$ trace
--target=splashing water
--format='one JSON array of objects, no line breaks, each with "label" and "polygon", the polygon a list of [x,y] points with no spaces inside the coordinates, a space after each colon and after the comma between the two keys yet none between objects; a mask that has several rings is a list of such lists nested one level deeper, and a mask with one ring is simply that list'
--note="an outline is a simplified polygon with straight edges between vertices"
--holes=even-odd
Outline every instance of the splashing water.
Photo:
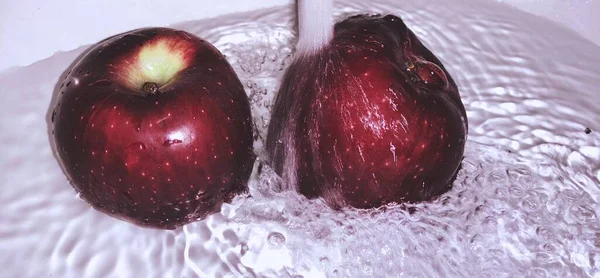
[{"label": "splashing water", "polygon": [[[553,23],[494,3],[458,1],[448,5],[436,0],[392,4],[383,2],[363,4],[353,0],[336,6],[336,20],[351,12],[392,12],[402,17],[407,24],[442,61],[457,82],[468,112],[470,128],[464,163],[452,190],[434,202],[410,206],[392,206],[377,210],[332,210],[320,200],[307,200],[293,192],[283,192],[279,178],[266,166],[257,166],[250,182],[250,195],[238,197],[222,207],[222,212],[173,232],[144,229],[98,213],[76,197],[52,155],[47,128],[51,115],[50,95],[63,71],[86,47],[54,56],[27,67],[10,70],[0,75],[4,90],[0,121],[2,149],[0,158],[3,186],[0,201],[5,205],[0,212],[0,264],[7,277],[286,277],[600,277],[600,106],[600,79],[600,47]],[[207,20],[178,24],[173,26],[196,34],[215,44],[228,58],[244,83],[253,109],[257,153],[264,158],[262,144],[265,137],[274,93],[293,52],[296,35],[293,26],[295,12],[290,6]]]}]

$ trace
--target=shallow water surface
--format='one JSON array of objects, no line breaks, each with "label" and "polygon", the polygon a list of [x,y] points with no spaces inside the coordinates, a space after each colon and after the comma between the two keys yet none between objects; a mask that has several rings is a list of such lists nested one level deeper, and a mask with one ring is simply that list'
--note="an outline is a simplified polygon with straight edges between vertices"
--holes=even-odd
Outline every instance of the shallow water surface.
[{"label": "shallow water surface", "polygon": [[[27,67],[10,70],[0,75],[3,95],[0,123],[2,182],[0,220],[0,266],[7,277],[385,277],[600,277],[600,92],[600,47],[565,28],[496,3],[479,1],[454,1],[451,6],[440,0],[363,3],[352,1],[336,7],[337,18],[356,11],[391,12],[401,16],[407,24],[442,61],[457,82],[468,112],[470,129],[463,166],[452,190],[434,202],[407,207],[392,206],[379,210],[330,210],[321,200],[308,200],[292,192],[278,192],[279,180],[267,166],[256,168],[250,183],[250,193],[223,206],[221,213],[174,231],[144,229],[96,212],[77,197],[62,173],[51,151],[47,125],[52,94],[65,69],[87,46],[71,52],[60,53]],[[178,24],[171,26],[192,32],[215,44],[228,58],[240,76],[252,103],[257,135],[256,149],[261,157],[271,103],[279,81],[294,51],[294,12],[291,6]]]}]

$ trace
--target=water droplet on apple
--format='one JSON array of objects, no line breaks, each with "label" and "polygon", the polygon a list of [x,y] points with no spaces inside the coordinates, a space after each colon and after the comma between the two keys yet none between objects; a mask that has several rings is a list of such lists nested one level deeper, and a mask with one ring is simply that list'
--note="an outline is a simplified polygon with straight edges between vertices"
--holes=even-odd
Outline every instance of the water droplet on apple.
[{"label": "water droplet on apple", "polygon": [[197,193],[196,198],[196,200],[200,200],[205,193],[205,191],[201,190]]},{"label": "water droplet on apple", "polygon": [[170,140],[165,140],[163,144],[163,146],[167,147],[171,146],[175,144],[182,143],[183,141],[179,139],[168,139]]},{"label": "water droplet on apple", "polygon": [[104,87],[112,85],[113,82],[107,79],[103,79],[92,83],[91,82],[89,86],[93,86]]},{"label": "water droplet on apple", "polygon": [[429,62],[422,62],[419,66],[417,73],[422,82],[426,84],[435,86],[444,87],[447,83],[447,78],[445,74],[441,68],[433,63]]},{"label": "water droplet on apple", "polygon": [[129,205],[133,205],[135,204],[135,200],[134,202],[133,198],[128,192],[124,191],[120,191],[121,194],[128,203]]},{"label": "water droplet on apple", "polygon": [[416,58],[410,58],[409,56],[409,61],[406,62],[406,70],[413,75],[411,78],[413,81],[421,83],[424,86],[432,90],[441,90],[445,89],[448,85],[447,77],[444,72],[440,67],[435,64],[431,62]]},{"label": "water droplet on apple", "polygon": [[144,144],[140,142],[136,142],[130,145],[131,150],[132,149],[137,150],[146,150],[146,148],[145,144]]}]

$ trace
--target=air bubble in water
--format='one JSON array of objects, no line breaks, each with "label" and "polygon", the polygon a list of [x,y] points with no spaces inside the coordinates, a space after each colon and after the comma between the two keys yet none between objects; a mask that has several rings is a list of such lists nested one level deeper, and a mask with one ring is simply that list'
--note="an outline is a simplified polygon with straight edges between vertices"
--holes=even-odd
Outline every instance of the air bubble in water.
[{"label": "air bubble in water", "polygon": [[248,252],[249,248],[247,244],[245,243],[241,243],[240,246],[240,256],[243,256]]},{"label": "air bubble in water", "polygon": [[344,234],[349,236],[353,236],[356,232],[356,228],[352,225],[344,225],[342,228]]},{"label": "air bubble in water", "polygon": [[271,232],[268,236],[267,240],[270,245],[276,248],[280,248],[281,247],[285,244],[286,240],[285,236],[282,234],[278,232]]}]

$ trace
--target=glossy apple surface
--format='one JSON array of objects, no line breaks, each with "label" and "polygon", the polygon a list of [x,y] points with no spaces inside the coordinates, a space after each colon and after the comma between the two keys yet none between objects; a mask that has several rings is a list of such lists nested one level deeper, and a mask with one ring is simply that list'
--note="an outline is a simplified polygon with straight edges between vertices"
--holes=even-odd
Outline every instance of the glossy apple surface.
[{"label": "glossy apple surface", "polygon": [[218,210],[223,202],[228,202],[235,194],[245,191],[254,160],[250,107],[241,83],[223,55],[211,44],[184,31],[162,28],[143,28],[109,38],[91,48],[74,66],[64,81],[52,118],[56,152],[63,169],[77,192],[97,210],[142,226],[171,229],[198,219]]},{"label": "glossy apple surface", "polygon": [[361,208],[370,208],[395,203],[427,201],[449,190],[462,160],[467,133],[467,116],[456,85],[443,65],[419,40],[398,17],[391,15],[383,16],[357,15],[336,24],[332,41],[319,51],[297,57],[287,70],[275,103],[267,140],[267,148],[272,166],[292,188],[311,198],[322,197],[333,207],[350,206]]}]

